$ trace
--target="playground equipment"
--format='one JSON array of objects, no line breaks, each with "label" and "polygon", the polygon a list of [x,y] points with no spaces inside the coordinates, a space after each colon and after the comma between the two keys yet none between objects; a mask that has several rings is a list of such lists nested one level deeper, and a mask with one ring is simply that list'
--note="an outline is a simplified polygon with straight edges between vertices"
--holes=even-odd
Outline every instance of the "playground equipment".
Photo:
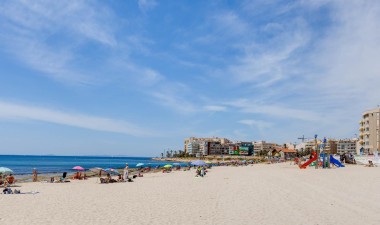
[{"label": "playground equipment", "polygon": [[299,166],[301,170],[302,169],[306,169],[308,165],[317,160],[318,158],[317,154],[316,152],[312,152],[313,157],[307,161],[303,164]]},{"label": "playground equipment", "polygon": [[339,162],[339,160],[335,159],[331,154],[330,156],[330,162],[336,166],[339,167],[346,167],[344,165]]}]

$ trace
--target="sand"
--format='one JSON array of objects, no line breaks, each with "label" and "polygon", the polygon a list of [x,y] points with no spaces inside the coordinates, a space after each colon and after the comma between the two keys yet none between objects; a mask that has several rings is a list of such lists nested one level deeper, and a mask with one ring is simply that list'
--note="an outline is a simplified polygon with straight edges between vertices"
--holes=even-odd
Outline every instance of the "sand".
[{"label": "sand", "polygon": [[132,183],[99,184],[96,179],[66,183],[22,183],[20,189],[24,192],[38,190],[39,194],[9,195],[0,195],[0,223],[5,225],[58,224],[168,224],[270,224],[293,225],[318,224],[322,225],[359,224],[380,224],[379,204],[380,200],[380,167],[368,168],[361,166],[350,166],[341,169],[319,170],[312,168],[301,170],[286,163],[268,165],[264,164],[242,167],[215,167],[203,178],[194,178],[194,171],[183,171],[166,174],[160,173],[147,174],[142,178],[138,178]]}]

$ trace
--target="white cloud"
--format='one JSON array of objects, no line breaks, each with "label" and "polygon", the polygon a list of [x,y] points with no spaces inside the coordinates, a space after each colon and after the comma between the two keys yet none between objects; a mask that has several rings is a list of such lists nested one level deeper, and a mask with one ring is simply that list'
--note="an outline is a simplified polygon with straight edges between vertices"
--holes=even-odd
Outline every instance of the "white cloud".
[{"label": "white cloud", "polygon": [[81,128],[100,131],[111,132],[126,134],[134,136],[154,136],[151,132],[141,128],[131,123],[125,121],[110,119],[111,118],[100,117],[89,115],[73,113],[69,113],[51,109],[39,107],[18,104],[0,101],[0,119],[7,120],[30,120],[46,122]]},{"label": "white cloud", "polygon": [[207,111],[211,111],[220,112],[225,111],[228,109],[224,106],[212,105],[208,105],[204,106],[204,109]]},{"label": "white cloud", "polygon": [[[27,66],[50,78],[63,82],[76,83],[92,83],[94,79],[94,71],[77,68],[78,62],[82,61],[83,57],[79,52],[80,47],[84,40],[93,41],[100,46],[115,47],[117,43],[114,37],[114,27],[111,23],[113,15],[107,8],[92,4],[80,1],[74,2],[59,2],[33,1],[33,3],[26,1],[12,1],[0,5],[0,17],[3,22],[0,25],[0,29],[5,30],[0,36],[1,45],[4,52],[11,55]],[[58,40],[56,36],[60,37]]]},{"label": "white cloud", "polygon": [[235,99],[235,100],[223,103],[227,105],[238,108],[241,112],[246,113],[259,114],[263,115],[282,119],[287,118],[300,120],[311,121],[317,121],[323,119],[320,115],[310,110],[298,109],[294,107],[289,107],[285,104],[278,104],[280,103],[269,105],[271,104],[265,104],[257,102],[253,100],[241,99]]},{"label": "white cloud", "polygon": [[350,102],[355,102],[356,107],[360,106],[359,108],[375,107],[379,102],[379,97],[380,92],[378,86],[380,79],[379,73],[380,69],[380,64],[377,62],[380,57],[380,20],[380,4],[376,1],[352,1],[348,3],[344,1],[331,2],[331,6],[335,12],[332,16],[332,25],[328,31],[326,37],[318,44],[319,51],[314,53],[312,58],[323,74],[314,74],[320,78],[316,80],[320,92],[327,94],[330,100],[339,103],[346,104]]},{"label": "white cloud", "polygon": [[[298,51],[307,45],[310,39],[309,29],[306,24],[302,19],[297,19],[288,23],[285,28],[279,29],[278,28],[274,38],[267,41],[261,46],[253,43],[246,44],[241,46],[245,53],[246,54],[235,63],[230,65],[227,70],[228,72],[228,76],[231,76],[235,82],[242,83],[248,82],[253,83],[257,86],[264,87],[272,86],[282,80],[286,80],[294,76],[295,69],[294,68],[298,66]],[[264,30],[268,30],[268,27],[274,26],[272,22],[268,24],[264,25]],[[276,23],[276,27],[283,27],[284,25]]]},{"label": "white cloud", "polygon": [[214,14],[213,18],[218,30],[217,31],[218,33],[222,32],[224,34],[237,36],[243,34],[244,34],[248,31],[249,27],[247,23],[243,20],[240,17],[240,16],[233,11],[229,11],[225,12],[218,12],[215,16]]},{"label": "white cloud", "polygon": [[198,111],[198,110],[195,105],[179,95],[176,95],[175,93],[164,91],[156,91],[149,93],[156,99],[156,103],[157,103],[164,106],[174,110],[182,114],[191,114]]},{"label": "white cloud", "polygon": [[272,126],[274,124],[260,120],[246,119],[244,120],[242,120],[238,121],[238,123],[246,125],[250,127],[256,127],[260,129],[268,128]]},{"label": "white cloud", "polygon": [[138,0],[138,5],[141,11],[146,12],[153,9],[157,6],[157,2],[154,0]]}]

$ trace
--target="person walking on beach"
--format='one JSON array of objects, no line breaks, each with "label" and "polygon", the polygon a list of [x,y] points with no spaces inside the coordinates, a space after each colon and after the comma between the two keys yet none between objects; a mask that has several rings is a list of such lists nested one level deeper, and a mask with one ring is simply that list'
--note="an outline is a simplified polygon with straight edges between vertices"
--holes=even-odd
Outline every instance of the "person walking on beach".
[{"label": "person walking on beach", "polygon": [[124,179],[124,180],[128,180],[128,163],[126,163],[126,165],[123,171]]},{"label": "person walking on beach", "polygon": [[37,182],[37,171],[35,167],[33,170],[33,182]]},{"label": "person walking on beach", "polygon": [[205,168],[202,166],[200,173],[201,177],[204,177],[205,173]]}]

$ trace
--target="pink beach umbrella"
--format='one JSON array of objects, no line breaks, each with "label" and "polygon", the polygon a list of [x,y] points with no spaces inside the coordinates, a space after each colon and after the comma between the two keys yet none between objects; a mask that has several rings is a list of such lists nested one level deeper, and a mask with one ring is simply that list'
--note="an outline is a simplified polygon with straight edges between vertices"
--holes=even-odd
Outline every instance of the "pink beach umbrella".
[{"label": "pink beach umbrella", "polygon": [[76,166],[71,169],[79,171],[84,171],[85,169],[83,167],[79,166]]}]

